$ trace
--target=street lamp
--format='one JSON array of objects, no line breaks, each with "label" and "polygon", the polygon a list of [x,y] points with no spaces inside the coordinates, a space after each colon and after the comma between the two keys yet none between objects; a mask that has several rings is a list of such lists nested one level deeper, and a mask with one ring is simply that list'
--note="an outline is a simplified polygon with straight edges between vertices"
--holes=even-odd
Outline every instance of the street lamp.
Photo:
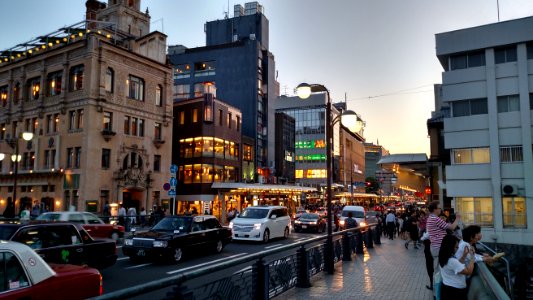
[{"label": "street lamp", "polygon": [[[33,137],[33,132],[23,132],[19,137],[15,137],[8,141],[8,144],[13,148],[15,152],[11,156],[11,160],[14,164],[13,190],[13,198],[7,202],[6,207],[3,214],[5,218],[11,218],[15,217],[15,208],[14,204],[16,200],[17,185],[18,171],[18,165],[22,158],[19,154],[19,149],[18,144],[21,137],[25,141],[30,141]],[[4,159],[6,154],[0,152],[0,161]]]},{"label": "street lamp", "polygon": [[334,270],[333,242],[332,235],[332,180],[333,170],[332,157],[333,155],[332,150],[333,128],[334,124],[340,120],[343,125],[348,128],[353,127],[354,121],[356,122],[358,117],[356,113],[349,110],[345,111],[334,119],[331,116],[331,100],[329,90],[324,85],[318,84],[301,83],[296,88],[296,92],[299,98],[304,99],[309,98],[312,93],[322,92],[326,92],[326,118],[325,122],[326,128],[326,178],[327,184],[326,188],[327,202],[327,221],[328,225],[327,238],[325,246],[325,263],[324,268],[329,274],[333,274]]}]

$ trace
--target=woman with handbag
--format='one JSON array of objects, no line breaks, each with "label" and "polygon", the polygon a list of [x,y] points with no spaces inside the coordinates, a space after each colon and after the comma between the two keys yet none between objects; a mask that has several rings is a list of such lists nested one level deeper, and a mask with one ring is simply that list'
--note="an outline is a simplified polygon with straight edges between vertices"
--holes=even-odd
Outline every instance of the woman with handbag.
[{"label": "woman with handbag", "polygon": [[441,270],[442,282],[440,299],[445,299],[464,300],[468,299],[467,294],[468,294],[466,281],[466,277],[472,274],[474,267],[474,252],[465,247],[465,256],[470,254],[471,258],[467,265],[460,262],[454,255],[458,248],[459,240],[456,236],[447,234],[444,238],[440,247],[438,260]]}]

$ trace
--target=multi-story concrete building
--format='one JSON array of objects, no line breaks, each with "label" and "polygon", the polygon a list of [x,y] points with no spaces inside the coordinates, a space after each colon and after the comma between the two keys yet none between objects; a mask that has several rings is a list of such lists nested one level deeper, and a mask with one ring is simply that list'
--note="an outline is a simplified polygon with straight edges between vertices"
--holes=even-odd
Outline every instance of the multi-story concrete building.
[{"label": "multi-story concrete building", "polygon": [[442,101],[451,107],[451,114],[444,117],[444,138],[445,148],[450,150],[451,163],[446,168],[445,188],[448,196],[453,197],[452,205],[462,216],[463,223],[482,225],[485,240],[508,244],[533,245],[533,218],[527,216],[533,215],[533,156],[532,152],[533,86],[531,79],[533,74],[533,17],[519,19],[437,34],[436,39],[436,54],[444,70],[442,77]]},{"label": "multi-story concrete building", "polygon": [[243,160],[242,180],[249,182],[258,182],[258,170],[274,167],[274,135],[273,124],[268,124],[269,120],[274,121],[274,116],[271,111],[271,120],[268,115],[271,104],[278,94],[279,86],[275,79],[275,69],[274,56],[269,51],[269,23],[263,12],[262,6],[255,2],[245,3],[245,9],[240,5],[235,5],[234,17],[205,23],[206,41],[207,46],[189,49],[181,45],[169,47],[169,57],[174,67],[174,100],[178,101],[195,97],[205,82],[209,82],[216,86],[218,97],[226,102],[242,111],[242,123],[243,145],[252,156],[252,160]]},{"label": "multi-story concrete building", "polygon": [[368,143],[364,142],[365,152],[365,167],[364,172],[366,177],[375,177],[377,178],[376,174],[380,169],[378,164],[377,164],[380,159],[384,156],[386,156],[390,154],[388,150],[381,145],[372,143]]},{"label": "multi-story concrete building", "polygon": [[[171,91],[172,69],[166,60],[166,36],[158,32],[150,32],[150,15],[140,11],[140,0],[111,0],[106,4],[92,0],[86,2],[86,20],[53,33],[3,51],[0,55],[0,91],[2,102],[0,110],[0,152],[13,153],[10,144],[18,143],[22,161],[15,179],[13,165],[4,160],[1,166],[0,183],[0,210],[14,200],[16,213],[27,204],[41,201],[43,209],[54,210],[74,209],[100,212],[107,200],[115,209],[122,201],[126,207],[148,207],[160,203],[162,184],[168,180],[171,148],[172,112]],[[35,134],[30,142],[24,143],[18,137],[22,131],[30,131]],[[17,180],[17,198],[11,200],[15,180]]]},{"label": "multi-story concrete building", "polygon": [[199,212],[208,211],[221,218],[224,206],[229,208],[231,203],[220,203],[231,199],[224,200],[217,196],[218,190],[210,188],[214,182],[239,182],[242,156],[240,152],[242,124],[242,116],[239,110],[216,98],[216,89],[211,85],[207,83],[204,87],[204,94],[200,97],[177,102],[174,103],[174,115],[176,119],[173,125],[173,154],[172,160],[177,163],[178,168],[177,209],[178,213],[190,211],[194,207]]}]

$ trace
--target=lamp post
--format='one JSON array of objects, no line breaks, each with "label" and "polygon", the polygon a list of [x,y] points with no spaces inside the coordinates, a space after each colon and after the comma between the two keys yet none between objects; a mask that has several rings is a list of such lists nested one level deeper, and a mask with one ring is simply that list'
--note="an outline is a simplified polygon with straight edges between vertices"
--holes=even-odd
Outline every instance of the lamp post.
[{"label": "lamp post", "polygon": [[347,110],[340,115],[334,120],[332,120],[331,111],[331,100],[329,90],[324,85],[318,84],[313,84],[301,83],[296,88],[296,92],[298,97],[305,100],[313,93],[322,92],[326,92],[326,114],[325,118],[326,136],[326,174],[327,218],[328,227],[327,234],[327,238],[325,246],[325,269],[329,274],[333,274],[334,270],[333,242],[332,237],[332,181],[333,169],[332,158],[333,154],[332,152],[333,128],[334,124],[342,118],[343,125],[349,128],[352,127],[347,124],[352,123],[357,121],[357,116],[355,112]]},{"label": "lamp post", "polygon": [[[25,141],[30,141],[33,137],[33,133],[29,132],[24,132],[19,136],[15,137],[8,141],[8,144],[13,148],[15,152],[11,156],[11,160],[14,164],[13,190],[13,198],[7,202],[6,207],[3,214],[5,218],[11,218],[15,217],[15,206],[17,189],[18,169],[18,165],[22,157],[19,153],[19,149],[18,144],[21,137]],[[3,160],[5,157],[5,153],[0,153],[0,160]]]}]

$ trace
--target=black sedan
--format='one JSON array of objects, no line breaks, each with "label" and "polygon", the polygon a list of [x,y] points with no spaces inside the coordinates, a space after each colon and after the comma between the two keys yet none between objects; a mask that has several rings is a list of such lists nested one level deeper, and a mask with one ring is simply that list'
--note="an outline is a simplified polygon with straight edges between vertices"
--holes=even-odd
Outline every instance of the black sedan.
[{"label": "black sedan", "polygon": [[101,269],[114,265],[118,257],[115,241],[108,239],[94,240],[83,228],[80,224],[68,223],[44,223],[36,222],[27,224],[0,224],[0,240],[9,240],[18,242],[26,245],[33,249],[48,263],[64,264],[85,265],[95,268]]},{"label": "black sedan", "polygon": [[307,231],[324,232],[325,230],[327,221],[324,217],[317,213],[304,213],[299,219],[294,222],[294,230],[297,232],[303,231]]},{"label": "black sedan", "polygon": [[232,236],[231,229],[221,226],[219,222],[215,217],[210,215],[196,216],[190,216],[181,215],[177,216],[166,216],[147,232],[137,233],[130,237],[126,237],[122,248],[123,254],[133,260],[144,258],[148,258],[168,260],[172,262],[179,262],[182,258],[184,253],[196,253],[206,249],[219,254],[230,241]]}]

